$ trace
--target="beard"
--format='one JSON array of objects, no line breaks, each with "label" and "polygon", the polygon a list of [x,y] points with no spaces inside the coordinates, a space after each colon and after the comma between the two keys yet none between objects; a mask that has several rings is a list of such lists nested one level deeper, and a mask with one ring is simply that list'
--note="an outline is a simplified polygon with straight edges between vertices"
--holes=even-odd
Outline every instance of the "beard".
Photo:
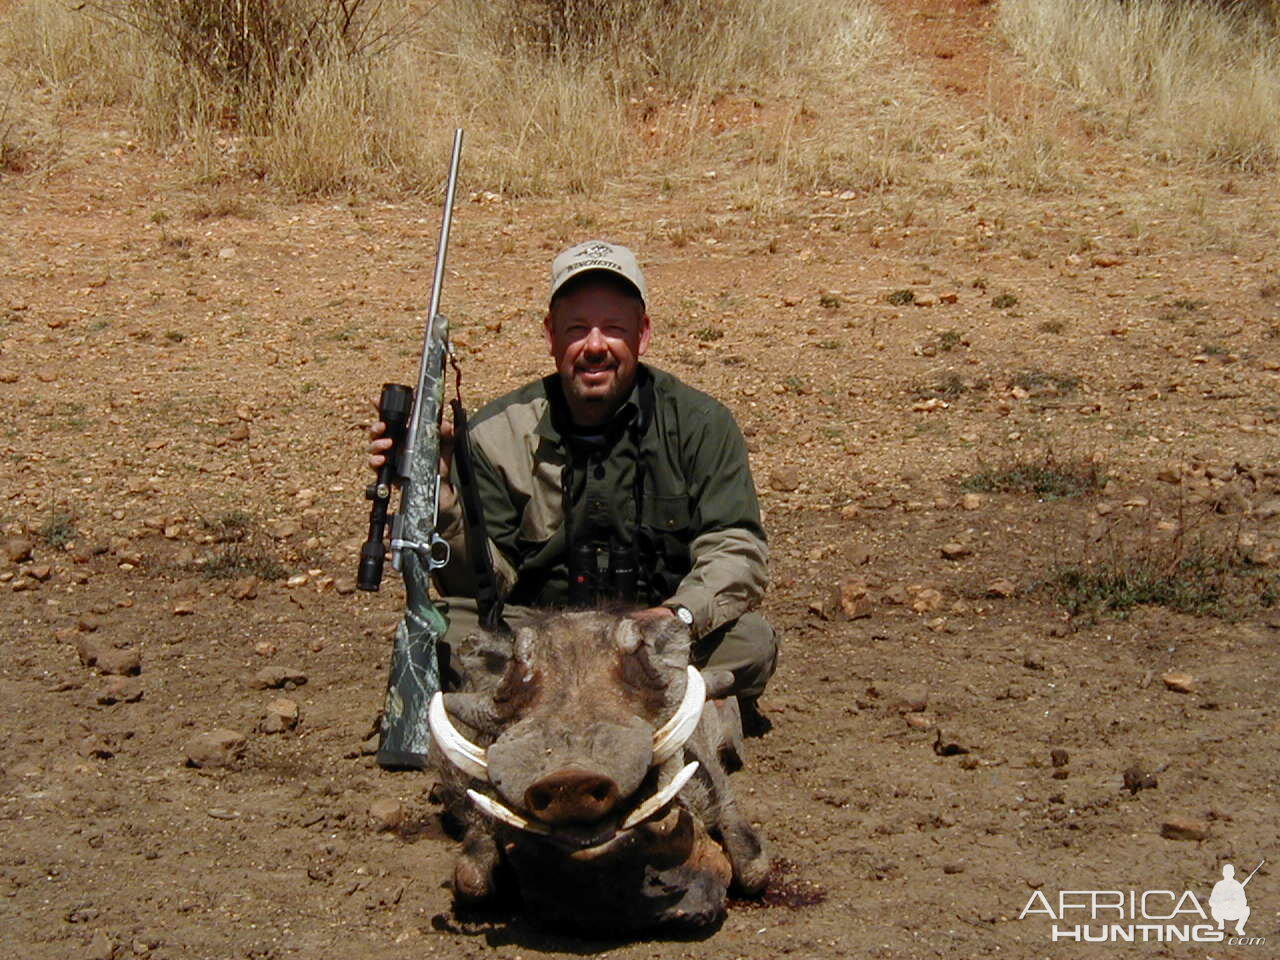
[{"label": "beard", "polygon": [[572,374],[568,376],[561,375],[561,385],[573,419],[579,425],[595,425],[607,421],[625,401],[635,383],[635,369],[626,377],[619,368],[613,368],[612,375],[600,384],[586,383],[578,376]]}]

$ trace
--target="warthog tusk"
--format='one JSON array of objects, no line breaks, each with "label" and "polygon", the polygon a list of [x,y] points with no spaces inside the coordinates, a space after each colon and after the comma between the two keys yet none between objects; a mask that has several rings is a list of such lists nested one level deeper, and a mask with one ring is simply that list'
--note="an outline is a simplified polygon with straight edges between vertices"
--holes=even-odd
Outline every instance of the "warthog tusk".
[{"label": "warthog tusk", "polygon": [[692,666],[687,666],[688,680],[683,698],[675,714],[653,736],[653,765],[661,764],[672,757],[681,749],[697,727],[705,701],[706,687],[699,670]]},{"label": "warthog tusk", "polygon": [[467,794],[472,801],[479,809],[493,818],[515,828],[534,833],[546,835],[551,832],[549,828],[526,819],[495,800],[472,789],[468,789]]},{"label": "warthog tusk", "polygon": [[638,807],[623,821],[622,828],[629,829],[650,818],[675,797],[692,776],[699,766],[698,761],[693,761],[680,770],[668,784]]},{"label": "warthog tusk", "polygon": [[429,706],[428,717],[429,727],[434,740],[451,763],[467,774],[477,779],[487,780],[488,773],[487,768],[486,751],[468,740],[456,729],[448,716],[444,703],[443,693],[437,692],[433,696]]}]

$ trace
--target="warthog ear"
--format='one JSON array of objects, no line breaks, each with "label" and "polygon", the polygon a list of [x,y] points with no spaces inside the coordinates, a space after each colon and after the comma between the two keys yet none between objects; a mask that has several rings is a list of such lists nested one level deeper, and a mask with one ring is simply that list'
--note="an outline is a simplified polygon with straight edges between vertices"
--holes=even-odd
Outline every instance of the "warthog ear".
[{"label": "warthog ear", "polygon": [[644,639],[654,650],[657,659],[665,666],[680,671],[689,663],[690,655],[691,637],[687,627],[674,616],[645,624]]},{"label": "warthog ear", "polygon": [[635,652],[642,641],[642,633],[639,625],[632,617],[623,617],[617,622],[613,637],[615,644],[619,651],[625,654],[631,654]]}]

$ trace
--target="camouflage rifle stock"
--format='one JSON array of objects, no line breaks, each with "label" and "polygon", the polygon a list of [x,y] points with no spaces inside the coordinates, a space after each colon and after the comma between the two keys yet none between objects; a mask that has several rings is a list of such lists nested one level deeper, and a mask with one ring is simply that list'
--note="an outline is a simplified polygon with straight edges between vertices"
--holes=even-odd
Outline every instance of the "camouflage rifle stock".
[{"label": "camouflage rifle stock", "polygon": [[[441,688],[436,646],[447,628],[447,621],[429,595],[430,571],[449,562],[449,545],[435,533],[439,492],[440,424],[444,390],[445,360],[449,350],[447,320],[439,311],[463,133],[459,128],[455,133],[417,389],[413,393],[412,412],[400,443],[387,453],[387,465],[366,494],[371,501],[370,540],[362,551],[360,589],[377,590],[381,572],[383,527],[390,484],[400,485],[399,512],[394,516],[390,543],[393,566],[401,573],[406,590],[405,611],[396,631],[376,761],[388,769],[425,767],[428,739],[427,711],[431,697]],[[404,393],[396,401],[394,385],[385,386],[382,405],[404,406]],[[389,437],[394,417],[386,417]]]}]

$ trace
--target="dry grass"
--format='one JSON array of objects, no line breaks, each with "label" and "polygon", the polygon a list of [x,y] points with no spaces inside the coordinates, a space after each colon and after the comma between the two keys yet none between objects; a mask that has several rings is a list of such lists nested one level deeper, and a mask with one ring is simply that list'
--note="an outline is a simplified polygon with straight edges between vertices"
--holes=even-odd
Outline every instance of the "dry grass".
[{"label": "dry grass", "polygon": [[1280,49],[1273,16],[1250,12],[1249,5],[1224,5],[1156,0],[1140,3],[1120,3],[1115,0],[1080,0],[1068,4],[1052,0],[1003,0],[999,10],[997,25],[1012,47],[1036,73],[1076,92],[1085,108],[1097,113],[1106,127],[1120,134],[1134,134],[1158,157],[1219,161],[1252,171],[1273,168],[1280,155]]},{"label": "dry grass", "polygon": [[[455,0],[447,5],[416,0],[355,3],[364,19],[357,43],[338,43],[326,12],[353,3],[334,0],[209,0],[103,0],[73,7],[58,0],[24,0],[0,31],[0,49],[9,63],[20,63],[24,83],[56,91],[62,105],[118,104],[130,109],[151,142],[184,144],[199,179],[219,179],[249,168],[297,194],[377,187],[436,189],[444,134],[457,123],[468,127],[467,186],[518,195],[597,191],[616,178],[645,171],[673,185],[707,164],[739,168],[761,197],[803,189],[883,186],[901,179],[917,136],[898,114],[897,91],[882,70],[867,69],[886,54],[887,35],[871,0],[841,3],[830,0],[583,0]],[[320,22],[304,56],[294,26]]]}]

